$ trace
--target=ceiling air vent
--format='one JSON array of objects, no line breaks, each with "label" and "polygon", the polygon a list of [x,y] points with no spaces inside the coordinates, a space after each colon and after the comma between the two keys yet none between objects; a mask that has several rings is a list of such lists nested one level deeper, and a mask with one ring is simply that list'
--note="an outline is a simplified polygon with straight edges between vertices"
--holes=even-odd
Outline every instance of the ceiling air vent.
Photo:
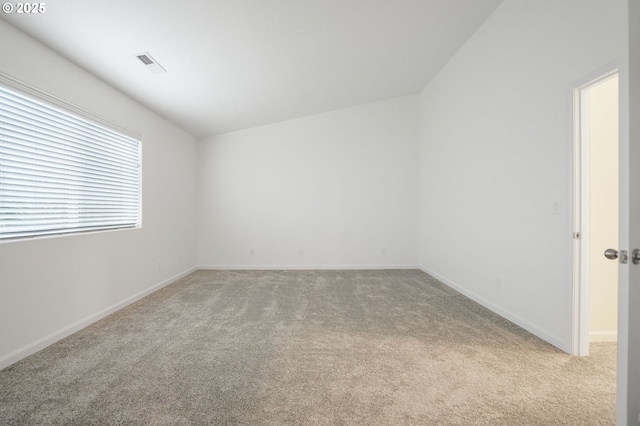
[{"label": "ceiling air vent", "polygon": [[148,52],[144,52],[135,55],[145,66],[151,73],[156,74],[165,73],[166,71]]}]

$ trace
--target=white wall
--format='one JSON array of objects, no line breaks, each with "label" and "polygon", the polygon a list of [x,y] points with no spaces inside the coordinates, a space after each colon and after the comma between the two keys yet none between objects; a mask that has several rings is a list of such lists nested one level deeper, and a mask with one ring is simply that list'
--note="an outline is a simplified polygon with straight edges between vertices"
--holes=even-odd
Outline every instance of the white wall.
[{"label": "white wall", "polygon": [[[499,313],[566,351],[571,351],[570,324],[572,277],[572,252],[570,202],[572,147],[572,82],[616,59],[623,17],[617,3],[606,0],[506,0],[423,91],[421,97],[421,181],[420,262],[422,267]],[[552,214],[554,200],[560,201],[561,213]]]},{"label": "white wall", "polygon": [[249,267],[284,268],[416,267],[418,251],[418,97],[413,95],[206,138],[199,142],[199,196],[198,265],[208,268]]},{"label": "white wall", "polygon": [[[0,71],[138,132],[143,135],[143,228],[139,229],[4,242],[0,242],[0,369],[89,323],[123,302],[196,267],[195,212],[196,180],[196,139],[138,104],[42,45],[0,20]],[[161,270],[157,270],[157,260],[161,261]]]},{"label": "white wall", "polygon": [[589,297],[589,334],[590,342],[607,341],[616,341],[617,335],[618,262],[605,258],[603,252],[609,248],[618,248],[618,206],[619,202],[618,173],[618,76],[584,90],[588,105],[588,117],[589,129],[586,136],[588,140],[589,174],[589,216],[588,221],[589,231],[587,235],[589,247],[588,267]]}]

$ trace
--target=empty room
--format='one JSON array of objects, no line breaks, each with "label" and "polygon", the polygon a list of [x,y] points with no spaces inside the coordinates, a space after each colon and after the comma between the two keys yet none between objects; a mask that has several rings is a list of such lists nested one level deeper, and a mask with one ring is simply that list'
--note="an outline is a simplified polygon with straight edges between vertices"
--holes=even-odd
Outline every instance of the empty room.
[{"label": "empty room", "polygon": [[109,0],[22,3],[8,0],[0,13],[0,425],[126,424],[369,425],[640,425],[640,246],[640,43],[640,0]]}]

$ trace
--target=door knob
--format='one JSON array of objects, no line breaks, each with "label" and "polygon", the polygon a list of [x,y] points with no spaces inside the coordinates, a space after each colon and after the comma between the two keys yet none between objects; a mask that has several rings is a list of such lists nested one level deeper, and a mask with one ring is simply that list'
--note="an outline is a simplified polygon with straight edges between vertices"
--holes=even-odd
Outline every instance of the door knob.
[{"label": "door knob", "polygon": [[[611,259],[617,259],[619,256],[619,262],[622,264],[627,264],[628,260],[628,252],[625,250],[621,250],[619,253],[617,250],[613,249],[609,249],[605,250],[604,254],[606,258]],[[637,255],[638,261],[639,263],[640,261],[640,250],[639,250]]]},{"label": "door knob", "polygon": [[618,258],[618,251],[610,248],[610,249],[605,250],[604,255],[607,259],[609,259],[613,260]]}]

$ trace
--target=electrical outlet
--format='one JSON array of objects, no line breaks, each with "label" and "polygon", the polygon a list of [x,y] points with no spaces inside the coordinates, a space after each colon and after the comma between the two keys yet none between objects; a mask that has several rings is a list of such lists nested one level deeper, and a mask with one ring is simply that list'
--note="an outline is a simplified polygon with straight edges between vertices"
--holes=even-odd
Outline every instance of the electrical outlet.
[{"label": "electrical outlet", "polygon": [[159,260],[157,260],[157,271],[160,271],[161,269],[161,261]]},{"label": "electrical outlet", "polygon": [[381,255],[384,256],[387,254],[387,250],[386,248],[382,248],[381,251]]},{"label": "electrical outlet", "polygon": [[255,254],[255,250],[252,248],[249,249],[249,254],[250,256],[254,256]]},{"label": "electrical outlet", "polygon": [[497,289],[501,289],[501,279],[498,275],[496,278],[496,287]]}]

